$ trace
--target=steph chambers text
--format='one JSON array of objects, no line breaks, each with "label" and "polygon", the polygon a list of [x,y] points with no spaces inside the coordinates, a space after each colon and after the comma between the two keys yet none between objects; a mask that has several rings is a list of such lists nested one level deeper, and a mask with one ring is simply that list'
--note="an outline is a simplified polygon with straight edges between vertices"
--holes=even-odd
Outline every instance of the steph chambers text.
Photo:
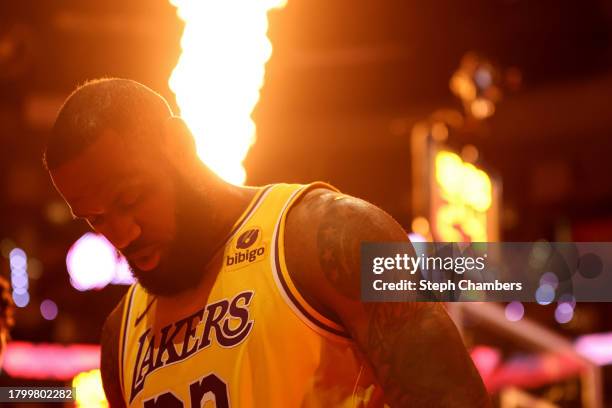
[{"label": "steph chambers text", "polygon": [[424,279],[422,279],[417,282],[403,279],[398,281],[388,282],[379,279],[373,281],[373,289],[377,291],[431,291],[444,292],[461,290],[462,291],[522,291],[522,282],[503,282],[496,280],[492,282],[474,282],[468,279],[460,280],[456,282],[449,280],[442,282],[434,282]]}]

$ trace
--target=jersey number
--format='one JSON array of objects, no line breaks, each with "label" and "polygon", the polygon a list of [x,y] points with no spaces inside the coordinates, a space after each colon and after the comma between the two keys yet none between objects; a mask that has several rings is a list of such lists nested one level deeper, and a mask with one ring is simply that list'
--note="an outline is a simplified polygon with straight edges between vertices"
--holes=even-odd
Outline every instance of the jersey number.
[{"label": "jersey number", "polygon": [[[229,408],[229,400],[227,384],[214,374],[210,374],[194,382],[189,386],[190,400],[192,408],[200,408],[203,402],[211,401],[213,397],[216,404],[216,408]],[[165,393],[144,401],[144,408],[184,408],[184,402],[180,400],[177,396],[170,392]]]}]

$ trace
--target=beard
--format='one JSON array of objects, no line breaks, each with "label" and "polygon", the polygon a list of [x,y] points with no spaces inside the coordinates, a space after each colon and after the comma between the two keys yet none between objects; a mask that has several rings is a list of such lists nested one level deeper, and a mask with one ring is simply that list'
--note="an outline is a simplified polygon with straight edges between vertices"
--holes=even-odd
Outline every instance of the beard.
[{"label": "beard", "polygon": [[205,268],[216,251],[215,248],[209,255],[204,251],[203,244],[207,235],[206,225],[201,221],[203,212],[208,210],[209,204],[205,198],[204,192],[186,182],[179,175],[175,175],[176,197],[176,210],[175,214],[176,226],[176,234],[170,245],[160,258],[159,264],[152,270],[144,271],[140,270],[133,264],[128,261],[133,275],[144,289],[153,295],[166,296],[175,295],[197,286],[204,276]]}]

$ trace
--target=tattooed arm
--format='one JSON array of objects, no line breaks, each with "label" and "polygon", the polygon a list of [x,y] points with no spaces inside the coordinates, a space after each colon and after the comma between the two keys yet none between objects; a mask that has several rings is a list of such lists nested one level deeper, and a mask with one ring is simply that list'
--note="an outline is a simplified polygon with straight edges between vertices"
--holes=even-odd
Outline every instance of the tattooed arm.
[{"label": "tattooed arm", "polygon": [[125,295],[122,300],[111,313],[103,326],[101,338],[101,373],[105,394],[110,407],[113,408],[123,408],[125,405],[122,395],[118,367],[119,361],[118,356],[120,327],[123,307],[125,300]]},{"label": "tattooed arm", "polygon": [[285,245],[288,270],[305,298],[323,314],[340,323],[346,328],[370,363],[385,393],[385,398],[392,407],[489,407],[490,403],[481,379],[472,362],[453,323],[441,303],[360,303],[360,242],[407,241],[405,232],[388,214],[367,202],[323,189],[310,191],[290,212],[287,219]]}]

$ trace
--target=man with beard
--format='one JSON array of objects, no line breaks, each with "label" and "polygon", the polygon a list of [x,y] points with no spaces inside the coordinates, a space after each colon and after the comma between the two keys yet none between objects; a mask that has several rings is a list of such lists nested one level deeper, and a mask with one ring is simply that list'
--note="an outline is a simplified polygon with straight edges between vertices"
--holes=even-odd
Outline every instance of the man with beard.
[{"label": "man with beard", "polygon": [[181,119],[174,116],[163,98],[134,80],[106,79],[85,84],[70,95],[58,114],[44,158],[55,185],[77,218],[83,218],[127,257],[137,281],[109,317],[102,333],[102,374],[106,395],[112,407],[200,407],[212,402],[215,407],[383,407],[475,407],[488,406],[487,394],[455,327],[440,303],[362,303],[359,298],[359,254],[362,241],[406,241],[406,234],[390,216],[369,203],[341,194],[328,184],[278,184],[261,187],[239,187],[222,181],[198,160],[192,136]]}]

